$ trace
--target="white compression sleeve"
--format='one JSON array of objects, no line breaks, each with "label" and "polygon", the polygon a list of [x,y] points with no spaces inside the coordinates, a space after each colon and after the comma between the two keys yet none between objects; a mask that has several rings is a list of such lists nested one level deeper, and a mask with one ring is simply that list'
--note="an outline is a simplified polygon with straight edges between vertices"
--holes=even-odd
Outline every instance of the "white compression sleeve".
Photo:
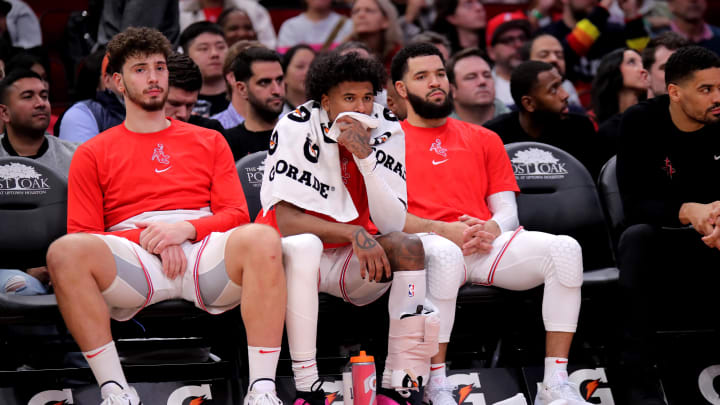
[{"label": "white compression sleeve", "polygon": [[501,232],[512,231],[518,228],[519,223],[515,193],[512,191],[504,191],[489,195],[486,200],[489,208],[492,213],[492,220],[496,222],[499,225]]},{"label": "white compression sleeve", "polygon": [[374,171],[377,163],[375,156],[373,154],[363,159],[355,158],[359,170],[363,176],[368,196],[368,202],[371,218],[373,222],[381,233],[385,234],[397,231],[402,231],[405,225],[406,215],[406,207],[385,181]]}]

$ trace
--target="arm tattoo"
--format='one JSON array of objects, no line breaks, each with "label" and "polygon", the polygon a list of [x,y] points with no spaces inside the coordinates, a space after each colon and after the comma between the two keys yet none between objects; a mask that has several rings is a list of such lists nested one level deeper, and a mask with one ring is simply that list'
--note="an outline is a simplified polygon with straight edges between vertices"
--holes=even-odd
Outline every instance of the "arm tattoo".
[{"label": "arm tattoo", "polygon": [[359,248],[365,250],[371,249],[377,246],[377,242],[372,236],[368,234],[366,230],[361,228],[354,232],[353,236],[356,243]]}]

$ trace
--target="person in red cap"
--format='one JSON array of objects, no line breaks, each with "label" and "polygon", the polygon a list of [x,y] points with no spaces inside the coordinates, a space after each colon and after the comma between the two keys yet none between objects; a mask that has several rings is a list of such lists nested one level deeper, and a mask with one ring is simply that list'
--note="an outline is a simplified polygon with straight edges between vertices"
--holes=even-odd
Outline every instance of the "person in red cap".
[{"label": "person in red cap", "polygon": [[531,27],[526,15],[520,11],[511,13],[507,12],[496,15],[488,23],[486,33],[486,43],[488,55],[494,62],[493,74],[495,85],[495,94],[497,98],[508,106],[515,105],[510,90],[510,77],[513,69],[519,65],[522,61],[520,50],[530,37]]}]

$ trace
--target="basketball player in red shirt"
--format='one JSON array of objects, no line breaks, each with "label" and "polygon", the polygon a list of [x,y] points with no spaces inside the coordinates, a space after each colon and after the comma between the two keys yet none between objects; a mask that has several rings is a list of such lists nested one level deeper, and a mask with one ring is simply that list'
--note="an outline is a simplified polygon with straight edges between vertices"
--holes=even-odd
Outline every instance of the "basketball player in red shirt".
[{"label": "basketball player in red shirt", "polygon": [[[408,206],[409,214],[405,232],[434,232],[453,241],[463,250],[468,282],[524,291],[545,283],[542,313],[546,331],[545,376],[534,405],[545,405],[561,399],[571,405],[586,404],[576,387],[569,383],[566,368],[570,345],[576,328],[580,305],[582,277],[582,259],[580,245],[572,238],[522,230],[518,223],[515,193],[519,191],[508,156],[499,137],[485,128],[450,118],[449,84],[440,52],[431,44],[414,44],[402,49],[394,58],[391,71],[395,88],[407,107],[407,120],[401,123],[406,136]],[[431,376],[424,398],[435,405],[450,405],[453,401],[445,375],[444,361],[447,344],[441,341],[440,352],[432,359]],[[433,285],[451,290],[457,286],[444,286],[429,281],[428,294],[432,294]]]},{"label": "basketball player in red shirt", "polygon": [[244,404],[281,404],[275,393],[274,377],[282,338],[286,293],[280,238],[276,231],[269,226],[249,224],[247,208],[230,149],[220,133],[164,117],[164,106],[168,90],[167,58],[171,50],[169,41],[158,31],[150,28],[130,28],[112,38],[108,46],[109,62],[113,67],[115,83],[124,96],[127,114],[124,123],[105,131],[79,147],[70,167],[68,194],[68,234],[53,243],[48,252],[47,261],[59,307],[66,324],[82,351],[100,387],[104,404],[141,404],[138,394],[126,381],[111,334],[109,319],[128,320],[147,305],[173,298],[182,298],[215,315],[240,304],[249,346],[250,388]]}]

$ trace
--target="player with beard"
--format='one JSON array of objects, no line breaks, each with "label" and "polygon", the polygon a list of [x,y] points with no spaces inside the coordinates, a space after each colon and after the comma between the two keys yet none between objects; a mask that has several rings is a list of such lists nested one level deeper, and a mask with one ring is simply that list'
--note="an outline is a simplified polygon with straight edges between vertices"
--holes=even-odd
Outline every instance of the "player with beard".
[{"label": "player with beard", "polygon": [[236,127],[226,130],[225,136],[229,143],[236,161],[250,153],[268,149],[270,136],[284,105],[285,92],[283,71],[280,57],[275,51],[262,47],[252,47],[243,51],[238,55],[233,63],[233,73],[236,80],[234,90],[240,98],[246,100],[245,121]]},{"label": "player with beard", "polygon": [[66,176],[68,172],[71,160],[77,144],[59,139],[46,133],[50,120],[51,109],[48,94],[47,82],[43,81],[39,75],[33,71],[20,69],[11,72],[0,83],[0,116],[5,126],[5,132],[0,138],[0,157],[9,156],[21,156],[31,158],[56,169],[61,173]]},{"label": "player with beard", "polygon": [[562,76],[552,64],[536,61],[529,61],[523,63],[514,70],[511,79],[511,91],[518,110],[498,117],[486,123],[485,127],[497,133],[505,144],[516,142],[533,141],[553,145],[571,154],[582,162],[595,178],[606,160],[594,145],[598,141],[592,122],[586,116],[569,112],[569,96],[562,86]]},{"label": "player with beard", "polygon": [[621,140],[617,160],[617,177],[628,226],[621,236],[618,248],[618,258],[625,322],[623,368],[627,375],[615,380],[634,386],[626,391],[623,403],[665,404],[652,377],[652,360],[664,357],[664,353],[657,353],[652,350],[656,321],[683,322],[683,328],[697,329],[718,328],[717,317],[708,317],[707,309],[717,307],[717,287],[720,277],[716,270],[720,259],[720,191],[714,182],[720,172],[720,57],[706,48],[692,46],[679,48],[668,60],[665,67],[665,78],[668,94],[632,106],[625,112],[621,125]]},{"label": "player with beard", "polygon": [[270,227],[250,223],[243,193],[227,143],[219,133],[165,117],[164,108],[168,86],[167,58],[171,51],[169,42],[159,31],[148,28],[130,28],[112,38],[107,47],[114,80],[124,97],[127,112],[125,122],[100,134],[78,147],[70,167],[68,193],[68,234],[55,241],[49,248],[47,262],[61,314],[96,378],[105,405],[120,404],[136,405],[141,403],[135,390],[126,381],[111,334],[110,318],[127,321],[146,306],[168,299],[181,298],[212,314],[224,312],[242,303],[241,312],[247,335],[250,383],[244,404],[281,404],[275,393],[274,377],[282,338],[286,293],[279,235]]},{"label": "player with beard", "polygon": [[[581,248],[571,237],[522,230],[519,226],[515,193],[519,191],[508,156],[499,137],[483,127],[448,118],[450,112],[449,85],[442,57],[437,48],[428,44],[416,44],[404,48],[394,57],[391,73],[397,91],[406,101],[408,117],[402,124],[406,137],[408,196],[408,221],[405,232],[434,232],[455,242],[463,251],[467,273],[467,282],[515,290],[527,290],[545,283],[542,312],[546,333],[545,376],[534,404],[545,405],[557,400],[564,400],[571,405],[587,404],[569,381],[566,369],[570,347],[577,323],[580,306],[583,275]],[[445,374],[445,356],[448,341],[441,341],[440,351],[432,360],[430,381],[425,391],[425,400],[437,404],[452,404],[452,388]]]}]

